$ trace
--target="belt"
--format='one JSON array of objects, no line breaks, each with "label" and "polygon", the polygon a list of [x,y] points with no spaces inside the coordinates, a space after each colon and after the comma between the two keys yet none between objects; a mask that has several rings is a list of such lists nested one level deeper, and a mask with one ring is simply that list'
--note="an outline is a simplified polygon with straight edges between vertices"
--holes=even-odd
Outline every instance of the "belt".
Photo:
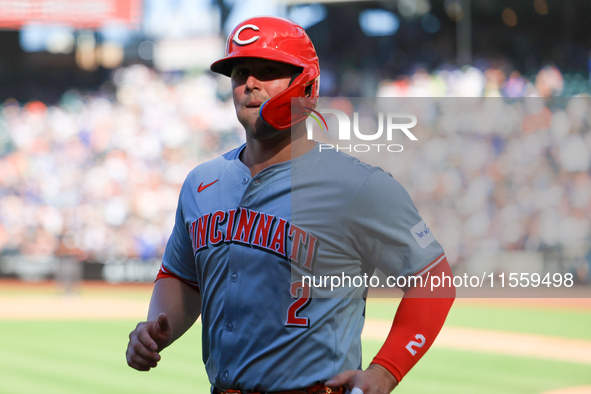
[{"label": "belt", "polygon": [[239,390],[229,389],[231,390],[222,390],[215,387],[213,393],[216,394],[346,394],[346,389],[344,386],[333,388],[323,385],[316,385],[306,388],[286,391],[274,392],[254,392]]}]

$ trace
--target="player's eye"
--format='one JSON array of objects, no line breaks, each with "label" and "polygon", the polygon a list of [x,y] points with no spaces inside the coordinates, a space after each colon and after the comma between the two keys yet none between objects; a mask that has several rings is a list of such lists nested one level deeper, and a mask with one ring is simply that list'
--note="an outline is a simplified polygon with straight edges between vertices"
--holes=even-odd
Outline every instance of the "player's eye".
[{"label": "player's eye", "polygon": [[234,78],[243,78],[248,75],[248,70],[245,68],[237,68],[233,70],[231,76]]}]

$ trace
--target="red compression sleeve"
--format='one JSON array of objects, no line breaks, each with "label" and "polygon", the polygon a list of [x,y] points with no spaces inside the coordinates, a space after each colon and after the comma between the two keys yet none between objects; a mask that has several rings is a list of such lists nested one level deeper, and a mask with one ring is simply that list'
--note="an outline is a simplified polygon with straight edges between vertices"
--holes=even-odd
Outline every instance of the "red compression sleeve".
[{"label": "red compression sleeve", "polygon": [[446,276],[452,278],[448,283],[442,282],[448,287],[438,287],[431,290],[429,281],[425,280],[423,287],[413,287],[406,292],[398,307],[390,332],[384,344],[372,363],[381,365],[390,371],[399,382],[427,351],[435,340],[443,325],[455,298],[455,290],[451,269],[446,257],[428,272],[421,276],[425,279],[429,276]]},{"label": "red compression sleeve", "polygon": [[198,283],[192,282],[182,278],[178,276],[167,270],[162,266],[161,266],[159,271],[155,280],[156,281],[163,278],[173,278],[181,281],[195,289],[200,293],[200,289]]}]

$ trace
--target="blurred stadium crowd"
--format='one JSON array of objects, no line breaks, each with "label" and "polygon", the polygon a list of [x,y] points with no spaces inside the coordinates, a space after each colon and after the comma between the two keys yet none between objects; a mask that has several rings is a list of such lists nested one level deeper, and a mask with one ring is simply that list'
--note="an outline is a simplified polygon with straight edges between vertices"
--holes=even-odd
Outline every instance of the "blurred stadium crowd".
[{"label": "blurred stadium crowd", "polygon": [[187,77],[168,84],[152,70],[141,65],[115,71],[116,96],[110,99],[94,94],[81,95],[72,91],[65,94],[60,105],[47,107],[42,102],[30,102],[23,106],[9,100],[2,105],[0,115],[0,249],[6,252],[30,255],[52,255],[59,249],[82,258],[103,261],[122,256],[146,260],[162,254],[164,245],[171,229],[179,189],[186,175],[195,165],[239,144],[240,138],[232,104],[216,99],[216,81],[208,76]]},{"label": "blurred stadium crowd", "polygon": [[[45,256],[73,256],[80,261],[105,261],[122,258],[147,261],[161,256],[173,224],[178,192],[187,173],[198,164],[237,146],[245,139],[236,119],[227,82],[210,74],[162,75],[140,64],[116,70],[112,77],[113,95],[68,91],[58,105],[48,106],[40,102],[19,103],[10,99],[0,105],[0,250],[3,255]],[[473,255],[508,250],[551,251],[567,267],[581,270],[579,277],[587,279],[591,238],[591,111],[589,98],[581,97],[552,101],[551,97],[568,96],[577,89],[556,67],[544,67],[532,81],[515,72],[470,67],[429,72],[419,69],[411,75],[380,83],[375,95],[379,97],[501,97],[502,108],[488,111],[502,119],[518,112],[518,122],[495,128],[470,127],[453,121],[463,108],[442,109],[443,131],[426,138],[420,149],[405,157],[394,176],[405,186],[436,233],[453,263],[460,265]],[[540,97],[532,107],[522,100],[511,105],[511,98]],[[418,161],[426,171],[412,171]]]}]

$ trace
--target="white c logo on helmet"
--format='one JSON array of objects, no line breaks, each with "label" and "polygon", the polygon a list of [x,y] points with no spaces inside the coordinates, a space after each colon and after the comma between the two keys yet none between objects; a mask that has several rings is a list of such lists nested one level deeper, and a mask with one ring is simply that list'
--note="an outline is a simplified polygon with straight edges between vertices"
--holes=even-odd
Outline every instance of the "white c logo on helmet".
[{"label": "white c logo on helmet", "polygon": [[239,37],[240,33],[244,30],[248,28],[249,28],[255,31],[259,31],[259,29],[256,25],[250,24],[246,24],[239,28],[233,37],[233,41],[237,44],[242,45],[246,45],[254,42],[260,38],[260,36],[254,36],[251,38],[247,40],[241,40]]}]

